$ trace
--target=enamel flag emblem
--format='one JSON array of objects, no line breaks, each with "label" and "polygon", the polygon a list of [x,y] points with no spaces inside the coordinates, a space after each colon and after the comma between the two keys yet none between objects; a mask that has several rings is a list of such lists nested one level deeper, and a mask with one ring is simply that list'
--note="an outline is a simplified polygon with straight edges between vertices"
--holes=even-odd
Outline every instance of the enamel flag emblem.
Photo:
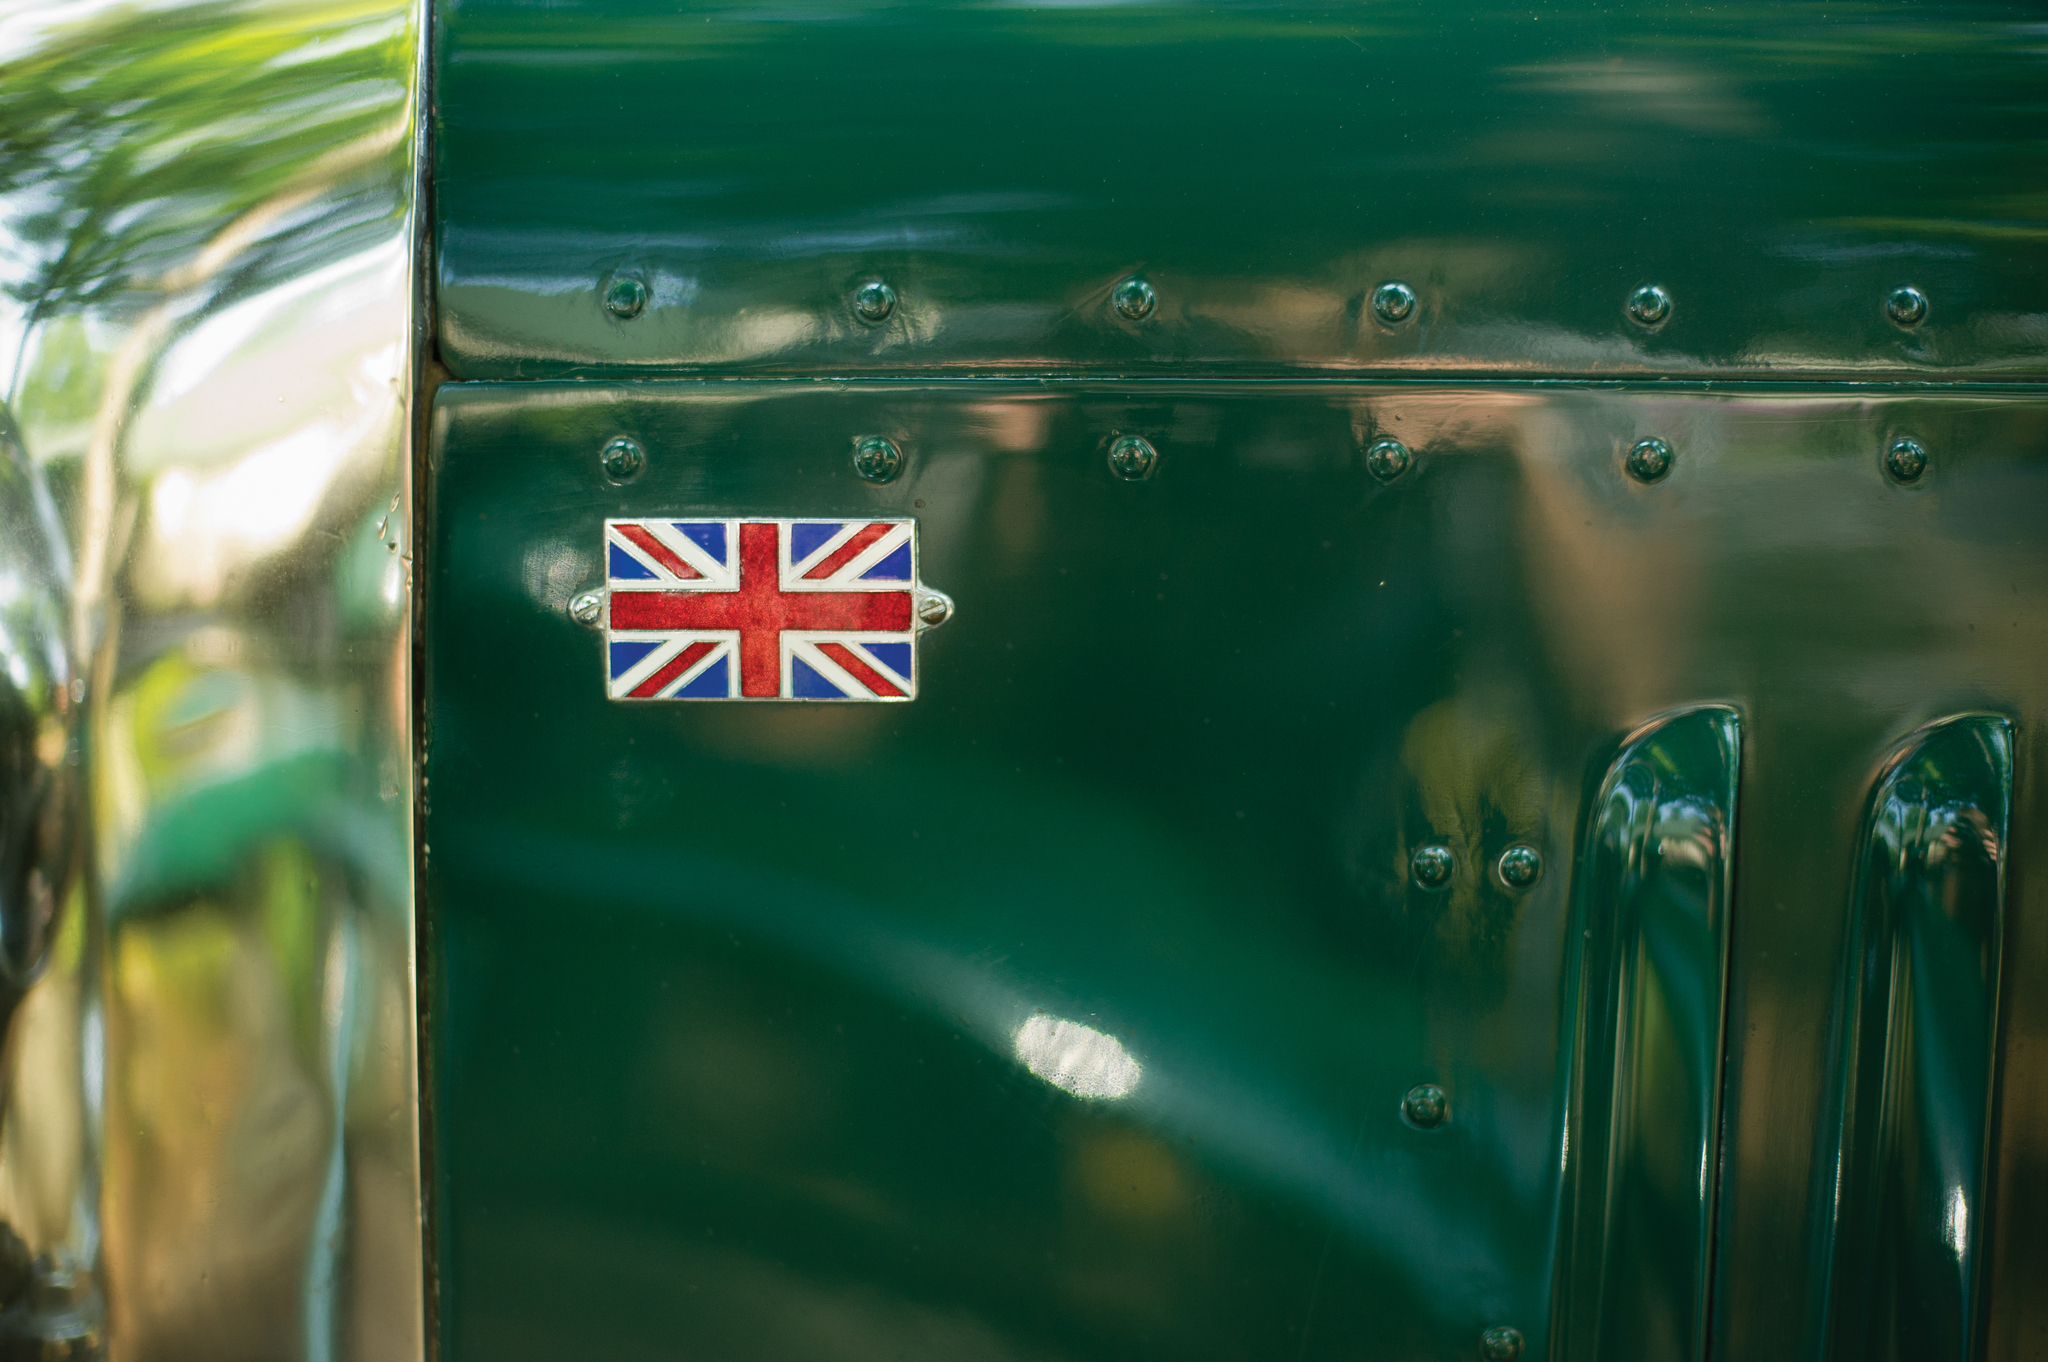
[{"label": "enamel flag emblem", "polygon": [[605,622],[608,693],[612,699],[905,701],[916,697],[917,635],[951,616],[951,599],[917,583],[917,523],[913,520],[779,520],[658,518],[606,521],[607,596]]}]

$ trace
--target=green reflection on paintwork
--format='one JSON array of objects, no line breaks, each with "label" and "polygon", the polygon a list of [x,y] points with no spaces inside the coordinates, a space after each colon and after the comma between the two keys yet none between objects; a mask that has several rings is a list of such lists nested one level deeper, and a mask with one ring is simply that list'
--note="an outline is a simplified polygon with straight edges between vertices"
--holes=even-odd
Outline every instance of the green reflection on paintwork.
[{"label": "green reflection on paintwork", "polygon": [[[1453,489],[1503,499],[1516,474],[1502,450],[1386,491],[1346,446],[1351,413],[1321,399],[1190,399],[1151,482],[1115,478],[1098,427],[1166,413],[1127,398],[1033,400],[997,391],[833,397],[804,387],[772,392],[443,389],[430,612],[429,882],[444,1343],[449,1358],[539,1356],[601,1318],[607,1347],[701,1350],[732,1358],[907,1357],[1351,1357],[1367,1334],[1416,1356],[1543,1313],[1552,1201],[1562,878],[1511,896],[1486,871],[1505,846],[1570,828],[1579,782],[1555,778],[1581,733],[1536,717],[1562,708],[1527,634],[1479,591],[1434,580],[1425,554],[1429,509]],[[922,578],[960,601],[959,616],[921,640],[919,700],[906,706],[608,704],[597,635],[567,617],[570,596],[598,582],[603,517],[683,510],[918,515]],[[1109,1036],[1141,1067],[1078,1097],[1019,1062],[1019,1030],[1041,1015]],[[842,429],[902,431],[904,474],[878,488],[852,469]],[[588,453],[621,428],[647,446],[647,470],[630,490],[606,486]],[[1430,1133],[1403,1122],[1401,1098],[1421,1080],[1444,1085],[1455,1117]],[[1449,889],[1413,888],[1408,854],[1433,839],[1460,848]],[[1484,658],[1452,637],[1468,608]],[[1508,570],[1504,545],[1473,560]]]},{"label": "green reflection on paintwork", "polygon": [[1739,716],[1727,707],[1706,707],[1666,719],[1630,740],[1600,785],[1582,864],[1582,954],[1574,967],[1584,1018],[1574,1086],[1573,1141],[1579,1149],[1564,1339],[1569,1356],[1692,1362],[1705,1356],[1716,1148],[1740,742]]},{"label": "green reflection on paintwork", "polygon": [[1988,1138],[2003,931],[2006,849],[2012,794],[2012,723],[1997,715],[1955,718],[1921,732],[1894,758],[1873,793],[1863,837],[1843,984],[1844,1052],[1838,1057],[1842,1182],[1834,1206],[1830,1357],[1911,1356],[1933,1362],[1957,1362],[1977,1356],[1979,1290],[1984,1274]]},{"label": "green reflection on paintwork", "polygon": [[[1820,1104],[1774,1100],[1823,1071],[1856,816],[1873,761],[1935,707],[2044,711],[2048,555],[2027,529],[2047,503],[2040,404],[2023,396],[1344,385],[816,384],[450,385],[438,397],[427,595],[427,928],[442,1342],[449,1361],[692,1349],[734,1358],[1205,1358],[1471,1355],[1488,1327],[1521,1329],[1531,1360],[1566,1355],[1552,1326],[1577,1199],[1563,1132],[1581,1005],[1565,980],[1601,778],[1625,736],[1653,716],[1719,699],[1742,708],[1745,827],[1728,987],[1770,1030],[1729,1032],[1718,1337],[1747,1358],[1821,1327],[1816,1243]],[[921,642],[919,700],[896,706],[607,704],[598,634],[569,619],[569,600],[599,583],[602,519],[668,513],[919,517],[921,575],[960,610]],[[1712,983],[1694,989],[1641,1093],[1677,1095],[1618,1146],[1642,1155],[1622,1277],[1698,1281],[1702,1112],[1712,1103]],[[1041,1015],[1112,1038],[1141,1070],[1123,1098],[1087,1100],[1042,1079],[1015,1055],[1016,1028]],[[1734,741],[1718,708],[1697,743],[1634,748],[1667,786],[1696,780],[1725,838]],[[1880,456],[1892,429],[1913,429],[1937,457],[1913,490],[1886,480]],[[881,487],[857,477],[847,441],[881,429],[904,449],[903,474]],[[1651,885],[1650,918],[1714,892],[1712,856]],[[1161,453],[1151,481],[1119,481],[1104,458],[1112,433],[1136,431]],[[620,433],[645,446],[647,469],[629,489],[605,483],[595,453]],[[1680,453],[1664,481],[1636,484],[1622,459],[1647,429]],[[1444,1087],[1452,1118],[1436,1132],[1407,1126],[1400,1097],[1424,1081]],[[1416,451],[1412,469],[1382,485],[1362,453],[1389,431]],[[1542,878],[1510,893],[1493,868],[1515,842],[1543,852]],[[1453,849],[1450,885],[1415,888],[1409,857],[1426,843]],[[1670,979],[1706,978],[1715,946],[1691,940]],[[1658,1182],[1677,1163],[1640,1141],[1678,1130],[1685,1185]]]},{"label": "green reflection on paintwork", "polygon": [[[668,4],[652,0],[472,0],[437,7],[438,300],[443,356],[460,378],[618,375],[704,367],[800,372],[919,369],[1270,372],[1294,366],[1407,373],[2048,375],[2048,198],[2038,187],[2048,68],[2027,4],[1461,4],[1283,5],[1267,1],[1031,5],[962,0]],[[622,322],[600,306],[605,279],[623,268],[650,284],[646,312]],[[1925,290],[1932,310],[1911,330],[1887,321],[1882,300],[1903,283]],[[1627,320],[1623,304],[1644,283],[1670,291],[1672,314],[1650,329]],[[1415,315],[1382,325],[1366,302],[1390,278],[1416,289]],[[884,325],[854,316],[852,291],[879,277],[900,299]],[[1138,270],[1158,293],[1142,321],[1118,315],[1112,290]]]}]

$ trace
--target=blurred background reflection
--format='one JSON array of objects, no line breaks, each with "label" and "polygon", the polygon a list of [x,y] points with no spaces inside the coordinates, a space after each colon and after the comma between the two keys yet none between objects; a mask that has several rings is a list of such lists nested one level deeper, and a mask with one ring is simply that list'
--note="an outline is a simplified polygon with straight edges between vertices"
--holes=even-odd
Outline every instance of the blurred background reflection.
[{"label": "blurred background reflection", "polygon": [[408,621],[417,13],[396,1],[111,4],[20,6],[0,18],[0,366],[5,385],[7,461],[0,485],[0,756],[9,1021],[0,1130],[0,1355],[42,1355],[40,1338],[124,1358],[384,1358],[419,1354],[421,1305],[411,928]]}]

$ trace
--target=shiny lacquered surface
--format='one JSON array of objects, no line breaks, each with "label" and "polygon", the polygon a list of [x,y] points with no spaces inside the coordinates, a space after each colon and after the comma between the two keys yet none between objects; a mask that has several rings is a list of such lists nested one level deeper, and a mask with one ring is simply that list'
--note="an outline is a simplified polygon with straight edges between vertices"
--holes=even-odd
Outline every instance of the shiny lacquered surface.
[{"label": "shiny lacquered surface", "polygon": [[1570,1184],[1569,1267],[1562,1287],[1568,1306],[1558,1342],[1561,1355],[1693,1362],[1706,1356],[1712,1213],[1718,1150],[1721,1063],[1741,737],[1740,716],[1732,707],[1706,706],[1659,718],[1630,736],[1604,778],[1590,814],[1586,851],[1580,863],[1580,945],[1574,980],[1580,1014],[1570,1131],[1580,1156]]},{"label": "shiny lacquered surface", "polygon": [[0,424],[0,1031],[44,964],[51,933],[74,890],[83,814],[79,776],[77,669],[70,647],[71,571],[62,528],[41,470],[28,460],[10,424]]},{"label": "shiny lacquered surface", "polygon": [[[420,1357],[423,1325],[412,943],[409,411],[412,399],[418,14],[404,3],[252,3],[15,5],[0,21],[0,361],[7,412],[0,419],[0,765],[17,756],[10,701],[25,695],[40,720],[33,755],[72,783],[68,840],[51,840],[46,958],[16,925],[13,878],[0,885],[10,1011],[0,1083],[0,1357],[331,1361]],[[11,872],[19,769],[0,791]]]},{"label": "shiny lacquered surface", "polygon": [[1837,1062],[1843,1114],[1840,1158],[1843,1174],[1836,1207],[1832,1356],[1964,1359],[1977,1356],[1987,1196],[1986,1163],[2005,914],[2005,869],[2012,798],[2012,724],[1999,715],[1953,717],[1916,734],[1891,761],[1872,796],[1858,871],[1843,1001],[1845,1047]]},{"label": "shiny lacquered surface", "polygon": [[[1609,1091],[1685,1134],[1686,1169],[1648,1150],[1626,1240],[1680,1260],[1618,1265],[1699,1299],[1702,1149],[1716,1183],[1711,1333],[1719,1357],[1806,1357],[1827,1328],[1827,1084],[1861,822],[1882,763],[1927,720],[1992,711],[2033,732],[2048,700],[2047,406],[2011,396],[1344,385],[723,383],[448,385],[437,396],[428,574],[426,891],[441,1345],[450,1362],[573,1354],[858,1358],[1468,1357],[1519,1336],[1525,1358],[1630,1355],[1597,1329],[1558,1328],[1603,1265],[1572,1262],[1589,1146],[1636,1151],[1609,1120],[1572,1132],[1573,1055],[1612,1053],[1588,1013],[1677,1039],[1674,1062],[1624,1071]],[[918,700],[899,706],[616,705],[605,698],[599,635],[571,607],[599,583],[606,517],[691,514],[916,516],[923,572],[958,601],[958,617],[923,642]],[[1629,937],[1609,935],[1589,979],[1570,972],[1600,895],[1636,895],[1637,983],[1697,994],[1675,1032],[1588,1006]],[[2019,1107],[2035,1099],[2041,946],[2015,930],[2005,1083]],[[1598,838],[1608,774],[1651,759],[1674,819]],[[2033,1297],[1996,1286],[2032,1249],[1991,1220],[1992,1347],[2025,1340]],[[1713,943],[1729,932],[1722,1149],[1707,1148]],[[1718,915],[1734,766],[1731,709],[1742,727],[1734,900]],[[2039,851],[2013,839],[2014,922],[2038,915]],[[903,455],[891,482],[864,480],[849,451],[881,432]],[[1714,743],[1628,741],[1685,710]],[[1908,435],[1928,453],[1911,484],[1887,473],[1886,449]],[[632,481],[607,478],[601,452],[623,436],[645,453]],[[1671,451],[1661,477],[1640,482],[1628,455],[1650,437]],[[2004,1139],[2006,1186],[2039,1175],[2025,1139]],[[1134,481],[1109,456],[1135,435],[1156,457]],[[1706,942],[1664,949],[1691,912]],[[2041,816],[2022,789],[2013,826]]]},{"label": "shiny lacquered surface", "polygon": [[808,0],[676,5],[645,0],[464,0],[437,7],[437,280],[442,356],[459,377],[621,376],[706,367],[804,373],[918,369],[1199,373],[1316,369],[1382,373],[1822,375],[2006,379],[2048,376],[2048,212],[2038,196],[2048,68],[2035,7],[2020,4],[1502,5],[1414,0],[1350,9],[1243,3],[885,4]]}]

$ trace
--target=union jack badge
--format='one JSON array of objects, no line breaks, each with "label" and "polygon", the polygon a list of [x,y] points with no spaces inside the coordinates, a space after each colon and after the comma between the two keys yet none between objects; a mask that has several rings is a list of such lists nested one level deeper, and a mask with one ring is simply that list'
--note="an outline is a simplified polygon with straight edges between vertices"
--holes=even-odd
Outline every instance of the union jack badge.
[{"label": "union jack badge", "polygon": [[954,609],[948,597],[918,584],[916,520],[681,519],[606,520],[607,596],[604,610],[608,695],[617,700],[815,700],[908,701],[917,694],[917,634],[946,620]]}]

